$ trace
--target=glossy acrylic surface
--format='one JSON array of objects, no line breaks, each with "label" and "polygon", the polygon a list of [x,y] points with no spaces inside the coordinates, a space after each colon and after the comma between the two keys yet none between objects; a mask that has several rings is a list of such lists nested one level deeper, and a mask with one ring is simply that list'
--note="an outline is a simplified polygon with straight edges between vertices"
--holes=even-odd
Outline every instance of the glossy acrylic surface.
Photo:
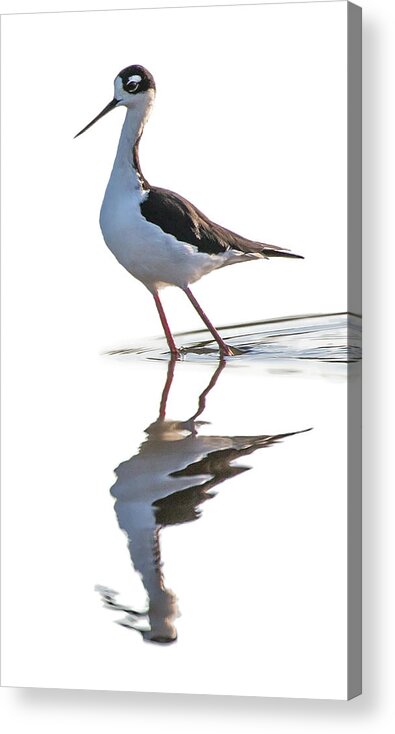
[{"label": "glossy acrylic surface", "polygon": [[[270,695],[280,686],[285,695],[345,697],[346,574],[346,448],[347,376],[359,369],[359,319],[348,318],[351,348],[347,348],[347,318],[342,314],[231,327],[220,333],[243,353],[222,363],[206,333],[177,335],[185,353],[181,362],[169,362],[164,339],[92,355],[81,379],[54,400],[49,390],[30,398],[40,411],[40,438],[32,436],[33,451],[6,468],[8,484],[5,510],[14,531],[7,544],[13,546],[19,573],[5,579],[13,600],[7,609],[13,620],[7,649],[21,648],[26,677],[33,685]],[[18,657],[7,662],[10,679],[18,680]],[[58,432],[62,414],[69,430]]]},{"label": "glossy acrylic surface", "polygon": [[[333,2],[120,12],[27,14],[2,18],[2,377],[3,381],[2,516],[2,672],[5,685],[302,697],[345,698],[347,694],[347,382],[359,372],[358,322],[341,316],[347,308],[347,2]],[[184,195],[214,220],[245,236],[289,248],[306,259],[253,263],[224,269],[197,282],[194,294],[222,335],[239,353],[221,369],[216,348],[209,340],[185,295],[169,287],[162,301],[184,358],[170,369],[157,315],[150,294],[121,267],[102,242],[98,217],[124,117],[117,109],[75,141],[72,136],[110,99],[114,74],[130,63],[142,63],[154,73],[159,93],[141,145],[141,163],[148,180]]]}]

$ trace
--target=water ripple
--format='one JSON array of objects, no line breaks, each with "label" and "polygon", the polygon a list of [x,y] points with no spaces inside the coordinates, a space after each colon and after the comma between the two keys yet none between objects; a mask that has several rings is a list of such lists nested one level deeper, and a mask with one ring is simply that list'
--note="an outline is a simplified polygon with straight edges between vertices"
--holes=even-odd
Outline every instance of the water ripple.
[{"label": "water ripple", "polygon": [[[279,361],[309,360],[323,363],[339,363],[344,364],[356,362],[361,359],[361,340],[362,326],[360,317],[350,313],[333,313],[292,317],[219,327],[219,331],[226,342],[237,353],[227,361],[235,364],[245,361]],[[180,348],[182,359],[188,361],[213,361],[218,359],[218,346],[207,330],[201,330],[176,334],[176,341]],[[169,356],[168,348],[164,338],[158,337],[143,342],[139,345],[107,350],[107,355],[138,357],[159,360],[168,360]]]}]

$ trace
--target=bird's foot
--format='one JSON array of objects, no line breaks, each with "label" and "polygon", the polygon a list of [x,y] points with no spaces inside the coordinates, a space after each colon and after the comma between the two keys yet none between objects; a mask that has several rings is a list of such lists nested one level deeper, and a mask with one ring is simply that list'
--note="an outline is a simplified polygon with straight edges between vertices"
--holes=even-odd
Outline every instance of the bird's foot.
[{"label": "bird's foot", "polygon": [[182,356],[182,352],[178,349],[177,348],[175,349],[170,351],[170,355],[171,355],[170,359],[173,361],[180,360]]},{"label": "bird's foot", "polygon": [[220,352],[222,357],[229,356],[235,356],[241,353],[237,348],[233,348],[228,345],[224,344],[224,345],[220,347]]}]

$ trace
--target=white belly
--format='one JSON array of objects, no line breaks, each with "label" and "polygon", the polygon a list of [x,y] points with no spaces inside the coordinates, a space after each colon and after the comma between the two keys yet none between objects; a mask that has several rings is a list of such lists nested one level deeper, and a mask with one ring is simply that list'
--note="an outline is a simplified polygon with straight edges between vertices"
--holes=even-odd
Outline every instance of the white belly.
[{"label": "white belly", "polygon": [[142,216],[139,205],[144,195],[139,189],[120,187],[110,179],[103,202],[100,215],[100,225],[105,242],[118,261],[136,278],[142,282],[151,290],[168,285],[183,287],[198,280],[203,275],[226,264],[226,257],[199,253],[196,247],[179,241],[173,236],[165,233],[157,226],[148,221]]}]

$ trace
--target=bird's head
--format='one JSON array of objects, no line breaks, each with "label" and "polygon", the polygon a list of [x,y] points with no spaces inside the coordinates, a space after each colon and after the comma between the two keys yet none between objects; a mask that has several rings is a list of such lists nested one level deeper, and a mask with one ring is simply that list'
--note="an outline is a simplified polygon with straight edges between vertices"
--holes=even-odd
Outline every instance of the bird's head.
[{"label": "bird's head", "polygon": [[74,137],[78,137],[102,117],[116,107],[125,106],[130,109],[135,110],[136,114],[142,118],[146,116],[154,100],[156,87],[154,79],[151,73],[141,65],[132,65],[120,71],[114,81],[114,96],[110,103],[87,125]]}]

